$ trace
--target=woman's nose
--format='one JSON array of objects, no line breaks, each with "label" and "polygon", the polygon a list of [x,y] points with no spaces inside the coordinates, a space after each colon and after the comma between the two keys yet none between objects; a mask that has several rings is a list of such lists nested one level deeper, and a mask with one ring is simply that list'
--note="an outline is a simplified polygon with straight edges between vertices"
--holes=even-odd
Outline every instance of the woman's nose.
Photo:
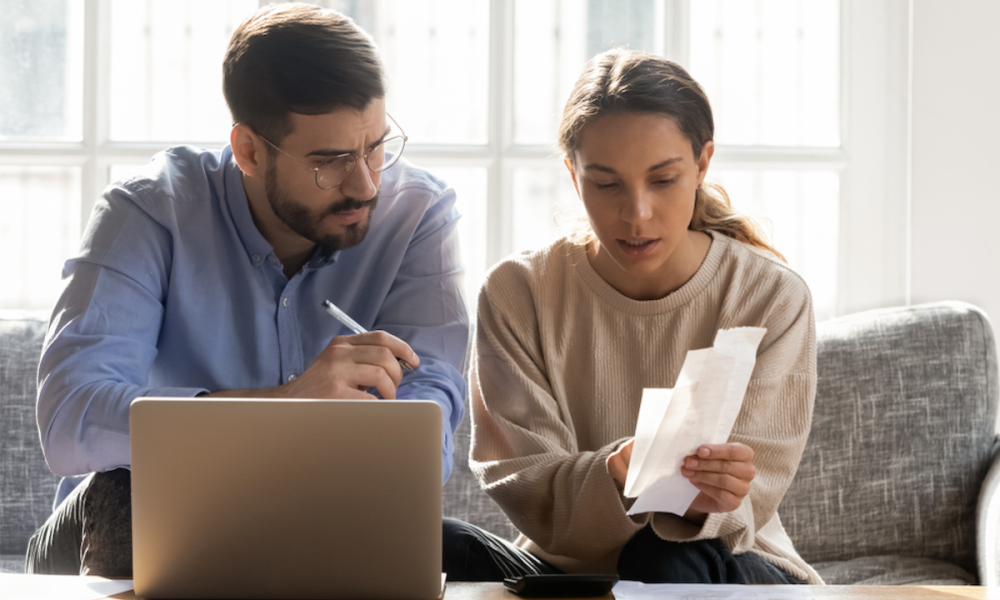
[{"label": "woman's nose", "polygon": [[652,206],[652,195],[641,189],[639,189],[628,195],[624,201],[620,211],[620,215],[623,220],[629,223],[639,223],[648,220],[653,215]]}]

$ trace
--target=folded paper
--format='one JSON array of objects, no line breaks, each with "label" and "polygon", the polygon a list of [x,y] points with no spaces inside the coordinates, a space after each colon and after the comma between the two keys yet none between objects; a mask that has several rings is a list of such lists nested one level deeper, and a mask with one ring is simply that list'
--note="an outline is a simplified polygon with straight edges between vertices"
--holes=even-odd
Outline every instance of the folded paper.
[{"label": "folded paper", "polygon": [[693,454],[702,444],[719,444],[727,441],[740,410],[756,360],[756,351],[767,329],[752,327],[719,330],[711,348],[689,351],[673,389],[644,389],[624,491],[626,497],[637,498],[627,513],[666,512],[683,515],[700,492],[680,472],[684,457]]}]

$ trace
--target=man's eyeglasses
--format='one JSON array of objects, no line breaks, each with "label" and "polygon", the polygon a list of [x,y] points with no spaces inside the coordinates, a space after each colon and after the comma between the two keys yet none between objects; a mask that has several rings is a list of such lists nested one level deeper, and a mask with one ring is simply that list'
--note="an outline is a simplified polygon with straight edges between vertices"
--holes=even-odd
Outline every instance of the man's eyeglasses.
[{"label": "man's eyeglasses", "polygon": [[[314,166],[289,154],[270,141],[258,134],[262,140],[279,152],[314,171],[316,184],[320,189],[329,190],[341,185],[352,172],[358,161],[354,153],[345,153],[327,157],[318,166]],[[408,138],[392,117],[386,113],[394,128],[390,130],[384,139],[365,153],[362,158],[364,163],[371,172],[378,173],[382,172],[394,165],[400,158]]]}]

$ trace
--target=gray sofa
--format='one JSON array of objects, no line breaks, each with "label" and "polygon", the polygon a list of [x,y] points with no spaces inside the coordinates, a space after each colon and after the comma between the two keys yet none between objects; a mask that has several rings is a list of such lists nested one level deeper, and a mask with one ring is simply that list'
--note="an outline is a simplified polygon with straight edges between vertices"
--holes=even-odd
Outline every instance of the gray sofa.
[{"label": "gray sofa", "polygon": [[[967,303],[943,303],[860,313],[819,324],[819,383],[812,431],[800,469],[779,510],[798,551],[832,584],[999,583],[997,550],[1000,528],[1000,467],[994,467],[998,394],[996,354],[990,324],[983,313]],[[45,315],[0,312],[0,569],[20,572],[28,538],[49,513],[57,479],[45,468],[34,420],[35,374],[45,328]],[[457,434],[455,471],[444,489],[444,513],[473,522],[510,539],[517,533],[503,514],[478,487],[468,469],[469,427],[467,419]]]}]

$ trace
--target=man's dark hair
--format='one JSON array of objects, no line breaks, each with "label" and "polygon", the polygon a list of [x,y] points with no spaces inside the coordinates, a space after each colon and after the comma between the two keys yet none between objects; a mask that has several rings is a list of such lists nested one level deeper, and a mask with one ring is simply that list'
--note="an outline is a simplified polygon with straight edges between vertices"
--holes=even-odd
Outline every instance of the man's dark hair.
[{"label": "man's dark hair", "polygon": [[342,107],[364,110],[373,99],[385,97],[384,71],[380,57],[372,39],[349,18],[334,11],[307,4],[292,3],[271,5],[262,8],[241,23],[231,38],[223,64],[223,89],[234,123],[243,123],[276,145],[291,131],[290,113],[313,115],[327,113]]}]

